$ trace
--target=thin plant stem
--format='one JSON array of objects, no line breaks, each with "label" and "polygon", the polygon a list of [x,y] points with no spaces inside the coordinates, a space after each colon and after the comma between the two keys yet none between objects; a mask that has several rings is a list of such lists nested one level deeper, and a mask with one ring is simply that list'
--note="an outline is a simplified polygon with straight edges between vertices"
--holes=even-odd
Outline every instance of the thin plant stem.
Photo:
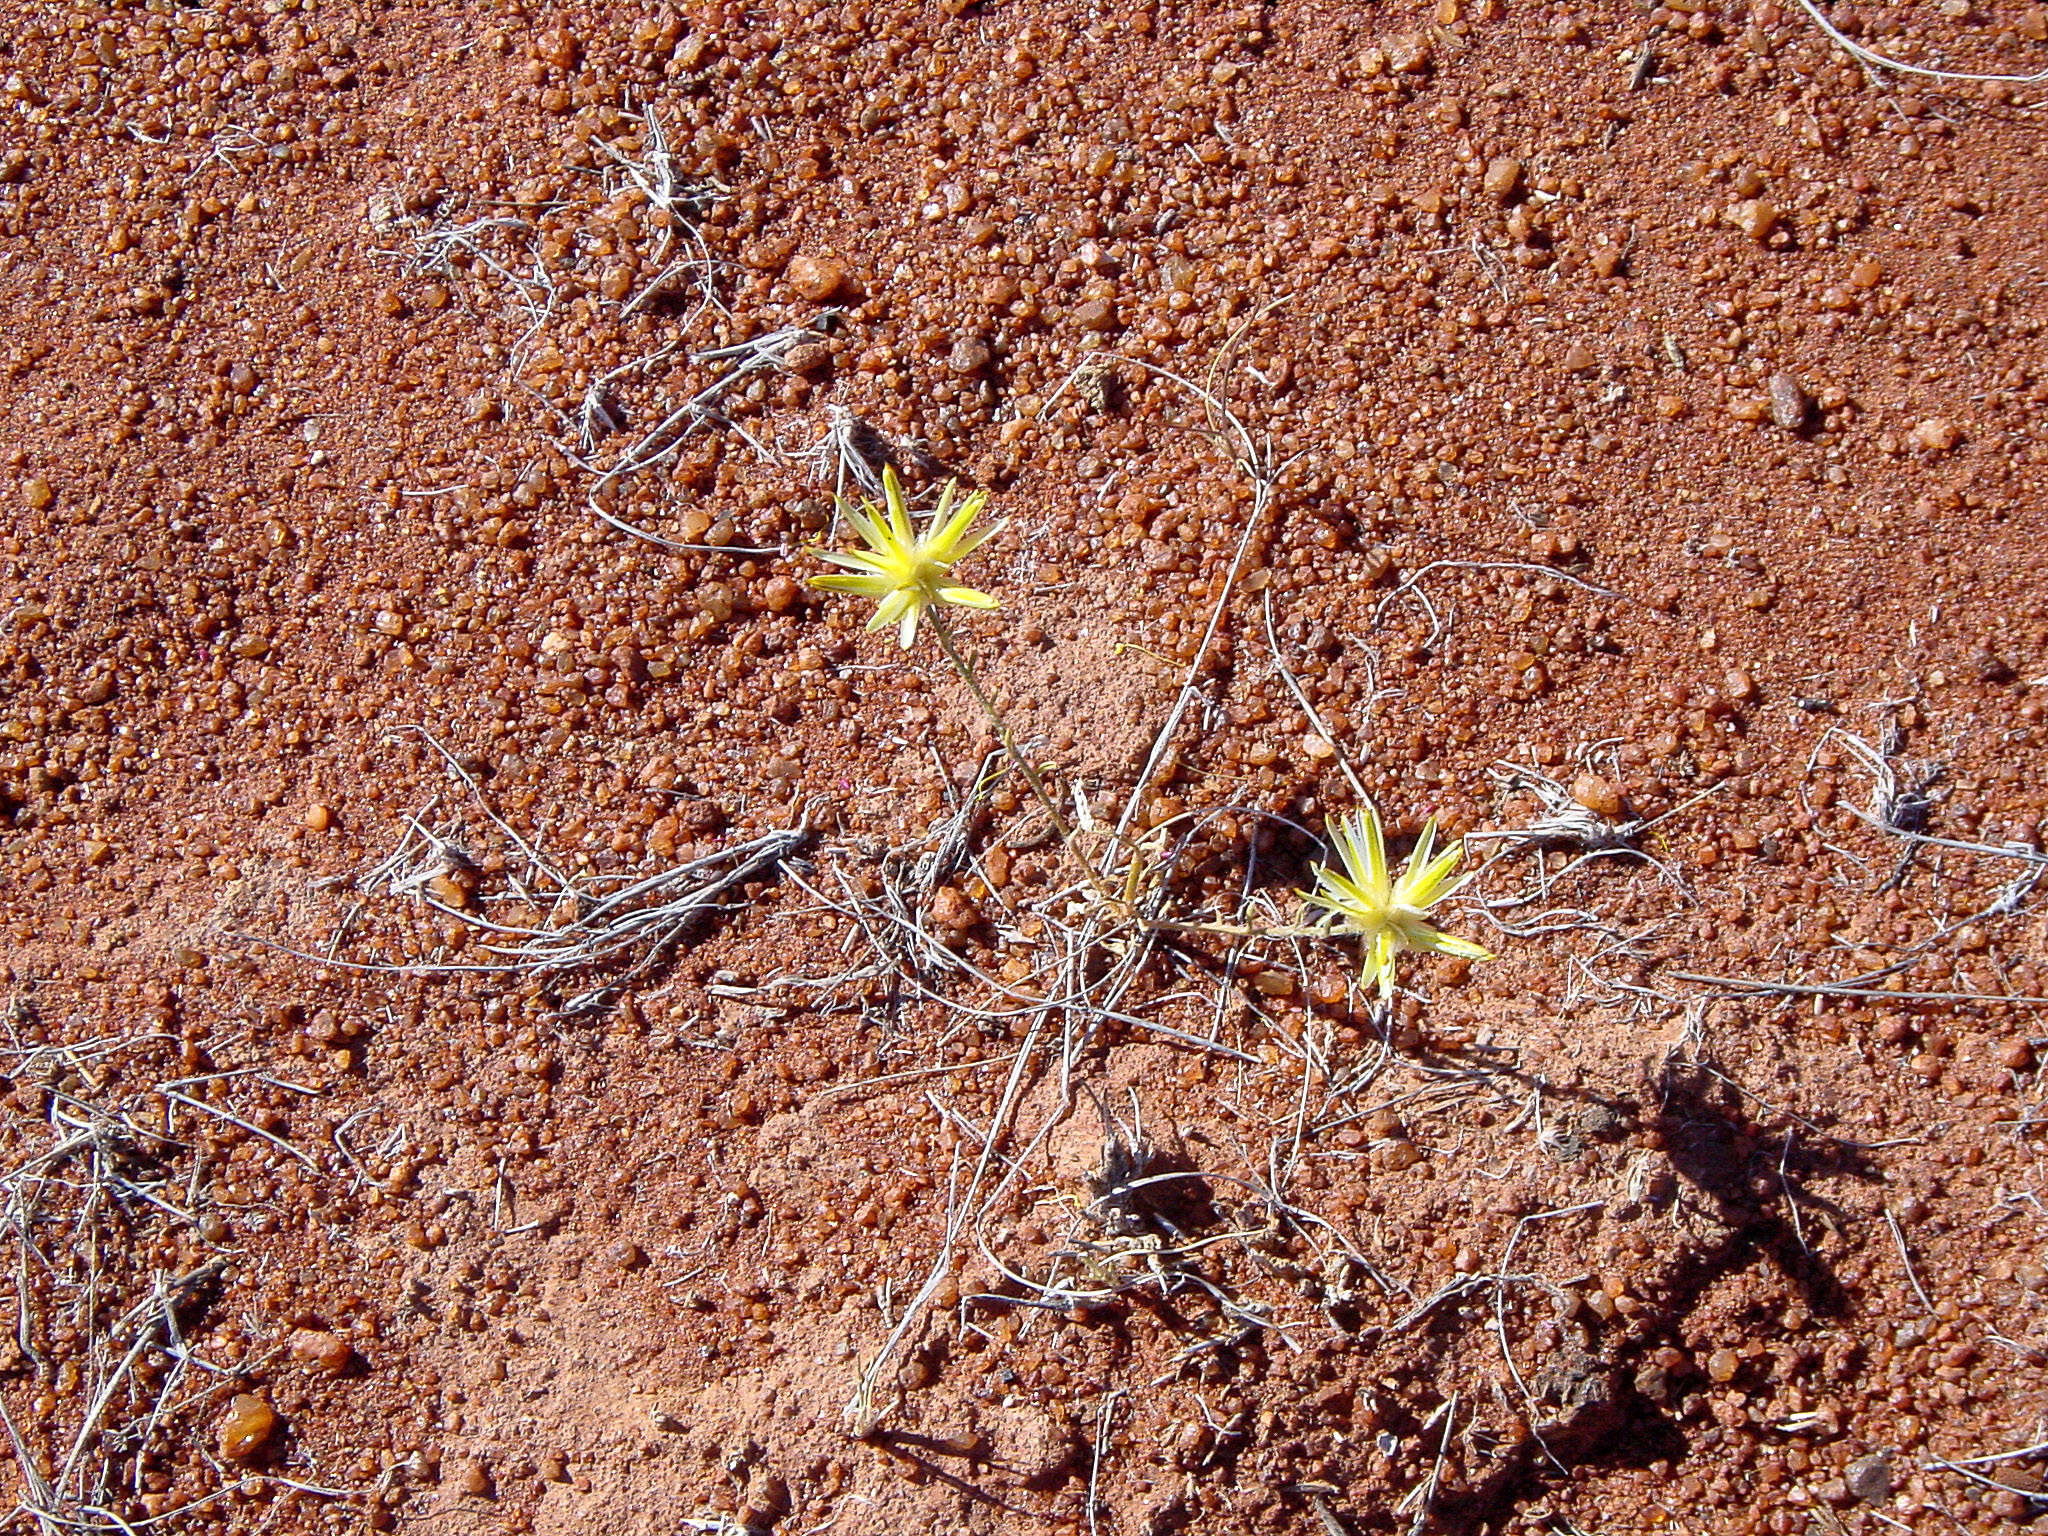
[{"label": "thin plant stem", "polygon": [[1091,887],[1105,902],[1113,899],[1096,874],[1091,861],[1081,855],[1075,832],[1058,807],[1039,774],[1018,745],[1011,728],[983,686],[969,659],[962,651],[940,607],[934,603],[926,615],[940,647],[985,714],[1007,756],[1023,776],[1036,800],[1051,820],[1062,843],[1077,859]]}]

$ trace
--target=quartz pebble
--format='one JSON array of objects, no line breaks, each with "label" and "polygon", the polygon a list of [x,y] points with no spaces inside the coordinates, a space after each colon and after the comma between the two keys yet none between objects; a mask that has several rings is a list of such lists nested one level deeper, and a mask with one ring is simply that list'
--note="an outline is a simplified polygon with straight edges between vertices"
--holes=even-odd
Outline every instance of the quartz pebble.
[{"label": "quartz pebble", "polygon": [[353,1358],[352,1348],[346,1340],[328,1330],[300,1329],[291,1334],[289,1352],[293,1359],[319,1374],[338,1377],[346,1371]]},{"label": "quartz pebble", "polygon": [[1611,819],[1619,816],[1623,808],[1623,799],[1617,786],[1603,776],[1591,773],[1582,773],[1575,778],[1571,786],[1571,793],[1574,800],[1586,809],[1601,817]]},{"label": "quartz pebble", "polygon": [[979,374],[988,368],[992,359],[991,351],[986,342],[974,337],[964,337],[955,342],[948,356],[948,367],[955,375],[968,376]]},{"label": "quartz pebble", "polygon": [[244,1392],[233,1397],[219,1427],[218,1436],[221,1455],[229,1460],[249,1460],[260,1454],[269,1443],[278,1426],[278,1415],[265,1398]]},{"label": "quartz pebble", "polygon": [[942,885],[934,895],[931,905],[932,918],[941,926],[955,933],[963,933],[972,929],[982,921],[982,915],[976,903],[956,887]]},{"label": "quartz pebble", "polygon": [[1946,418],[1932,417],[1921,420],[1911,430],[1911,437],[1915,446],[1929,453],[1944,453],[1954,448],[1962,436],[1955,424]]},{"label": "quartz pebble", "polygon": [[785,270],[785,278],[800,296],[814,303],[824,303],[841,296],[848,286],[848,276],[843,266],[829,258],[800,255],[790,260]]},{"label": "quartz pebble", "polygon": [[1385,44],[1385,55],[1388,67],[1398,74],[1414,74],[1429,70],[1433,56],[1431,43],[1427,35],[1420,32],[1403,32],[1390,37]]},{"label": "quartz pebble", "polygon": [[1073,310],[1073,322],[1084,331],[1102,332],[1114,329],[1118,322],[1117,310],[1113,302],[1106,299],[1087,300]]},{"label": "quartz pebble", "polygon": [[1486,192],[1497,200],[1506,201],[1513,197],[1520,188],[1523,176],[1523,165],[1520,160],[1509,158],[1496,158],[1489,162],[1483,177],[1483,185]]},{"label": "quartz pebble", "polygon": [[1780,210],[1766,199],[1750,198],[1733,205],[1726,212],[1726,220],[1754,240],[1762,244],[1777,229],[1781,216]]}]

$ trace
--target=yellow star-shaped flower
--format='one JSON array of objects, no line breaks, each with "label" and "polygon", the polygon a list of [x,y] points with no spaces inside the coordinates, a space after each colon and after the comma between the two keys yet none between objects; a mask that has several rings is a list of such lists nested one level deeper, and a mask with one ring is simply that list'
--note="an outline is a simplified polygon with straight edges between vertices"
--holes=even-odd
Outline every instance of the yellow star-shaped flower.
[{"label": "yellow star-shaped flower", "polygon": [[913,644],[921,616],[939,603],[988,610],[999,607],[996,597],[949,581],[951,569],[1002,527],[998,524],[974,530],[971,525],[987,503],[987,491],[975,491],[954,507],[956,482],[947,483],[921,537],[916,533],[895,468],[884,467],[885,509],[868,502],[858,508],[842,502],[842,511],[867,548],[850,552],[816,551],[820,558],[854,573],[813,577],[810,584],[824,590],[844,592],[877,600],[878,606],[868,626],[872,631],[897,624],[900,644],[906,650]]},{"label": "yellow star-shaped flower", "polygon": [[1359,810],[1331,821],[1328,832],[1341,866],[1317,865],[1315,890],[1302,893],[1309,904],[1329,914],[1328,931],[1358,937],[1363,950],[1362,986],[1377,986],[1383,1000],[1393,991],[1397,956],[1404,950],[1432,952],[1483,960],[1495,958],[1479,944],[1441,932],[1425,921],[1429,909],[1464,883],[1449,878],[1463,854],[1456,846],[1435,854],[1436,822],[1431,818],[1398,877],[1390,875],[1380,818],[1370,801]]}]

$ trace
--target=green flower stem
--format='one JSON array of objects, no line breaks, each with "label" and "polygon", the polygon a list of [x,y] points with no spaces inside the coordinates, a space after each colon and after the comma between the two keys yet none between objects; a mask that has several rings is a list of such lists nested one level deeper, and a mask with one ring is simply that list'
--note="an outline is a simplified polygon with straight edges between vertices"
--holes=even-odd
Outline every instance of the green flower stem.
[{"label": "green flower stem", "polygon": [[1063,845],[1076,857],[1092,889],[1105,900],[1111,899],[1088,860],[1080,853],[1075,833],[1059,809],[1038,772],[1019,747],[1009,726],[983,687],[970,661],[959,647],[942,608],[935,604],[926,613],[940,648],[983,710],[1007,756],[1022,774],[1036,800],[1049,817]]}]

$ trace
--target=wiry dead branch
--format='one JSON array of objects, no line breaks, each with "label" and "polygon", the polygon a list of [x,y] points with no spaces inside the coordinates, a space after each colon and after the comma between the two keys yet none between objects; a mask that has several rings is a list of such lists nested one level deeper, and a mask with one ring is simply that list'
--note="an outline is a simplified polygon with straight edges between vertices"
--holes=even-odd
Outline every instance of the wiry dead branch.
[{"label": "wiry dead branch", "polygon": [[866,498],[878,500],[884,495],[882,468],[899,462],[899,451],[884,435],[845,406],[833,404],[826,408],[827,429],[805,453],[814,480],[831,483],[836,498],[844,498],[849,480]]},{"label": "wiry dead branch", "polygon": [[[1872,888],[1879,894],[1904,890],[1923,857],[1929,859],[1938,886],[1945,855],[2014,862],[2022,867],[1979,907],[1959,913],[1945,899],[1931,933],[1899,949],[1891,960],[1836,980],[1772,980],[1672,971],[1672,978],[1718,989],[1728,995],[1759,994],[1791,998],[1873,998],[1894,1002],[1995,1003],[2027,1008],[2048,1006],[2048,997],[1956,987],[1908,987],[1903,981],[1952,948],[1966,932],[2022,913],[2048,873],[2048,856],[2030,842],[1989,843],[1941,836],[1929,831],[1941,797],[1930,792],[1948,771],[1942,763],[1903,759],[1896,734],[1877,744],[1835,727],[1825,732],[1807,766],[1811,775],[1827,742],[1837,742],[1871,775],[1868,805],[1842,804],[1855,821],[1879,836],[1879,849],[1893,853],[1890,870]],[[1840,844],[1827,843],[1829,849],[1858,868],[1869,870],[1873,861]]]},{"label": "wiry dead branch", "polygon": [[[782,554],[787,551],[696,545],[671,539],[621,518],[611,505],[614,492],[621,483],[668,463],[696,431],[716,427],[739,430],[719,408],[724,397],[760,374],[783,367],[797,346],[823,340],[835,318],[829,311],[813,325],[788,326],[743,341],[691,353],[692,364],[715,369],[713,377],[680,404],[667,408],[657,422],[607,465],[600,465],[560,444],[570,461],[596,477],[587,498],[592,513],[609,525],[647,543],[666,549],[707,549],[734,555]],[[764,460],[778,457],[771,446],[747,439]],[[633,365],[636,372],[652,366],[651,359]],[[606,419],[617,425],[619,420],[607,410]]]},{"label": "wiry dead branch", "polygon": [[[771,878],[810,835],[803,825],[768,832],[670,867],[646,873],[572,876],[493,812],[479,787],[432,736],[419,731],[469,792],[474,806],[511,843],[511,858],[501,852],[487,862],[474,856],[460,825],[431,826],[438,805],[405,816],[405,833],[392,852],[350,883],[360,899],[395,898],[445,918],[462,937],[458,947],[443,933],[435,951],[410,961],[362,961],[343,954],[343,941],[362,911],[360,902],[323,954],[254,936],[234,935],[309,961],[350,969],[420,975],[470,973],[515,974],[603,973],[610,988],[622,985],[662,962],[701,920],[726,909],[731,893],[752,881]],[[472,947],[487,958],[470,961],[452,959],[455,949]]]},{"label": "wiry dead branch", "polygon": [[[0,1176],[0,1243],[10,1288],[6,1370],[30,1372],[33,1391],[74,1383],[32,1410],[0,1393],[0,1418],[21,1479],[17,1509],[44,1536],[129,1533],[157,1522],[141,1505],[146,1471],[197,1434],[220,1384],[235,1377],[237,1364],[212,1359],[189,1340],[190,1324],[221,1281],[227,1260],[219,1253],[173,1270],[143,1257],[168,1240],[211,1242],[222,1222],[211,1195],[212,1145],[224,1134],[254,1138],[317,1173],[320,1165],[291,1141],[254,1123],[256,1114],[222,1102],[236,1083],[275,1094],[310,1095],[313,1090],[250,1067],[197,1074],[172,1067],[180,1047],[174,1036],[152,1033],[66,1042],[48,1039],[30,1010],[17,1010],[0,1056],[17,1088],[12,1104],[41,1106],[13,1119],[14,1138],[33,1147]],[[215,1488],[183,1506],[200,1510],[240,1490],[247,1481],[222,1471]],[[276,1480],[321,1495],[349,1494],[284,1477]]]},{"label": "wiry dead branch", "polygon": [[[1532,865],[1532,882],[1517,892],[1480,900],[1478,909],[1497,930],[1518,937],[1582,928],[1612,934],[1610,927],[1593,912],[1580,908],[1550,908],[1531,918],[1506,919],[1501,915],[1550,903],[1557,887],[1578,872],[1601,860],[1634,859],[1653,868],[1684,898],[1690,894],[1674,867],[1640,846],[1646,834],[1715,791],[1709,790],[1658,817],[1647,819],[1607,816],[1582,803],[1567,786],[1537,769],[1502,762],[1492,774],[1503,796],[1524,791],[1537,801],[1537,815],[1522,826],[1470,833],[1470,842],[1499,844],[1499,849],[1483,868],[1524,856]],[[1563,855],[1563,863],[1553,862],[1552,855]]]},{"label": "wiry dead branch", "polygon": [[[730,189],[714,179],[686,177],[680,170],[657,111],[650,105],[640,120],[643,128],[639,150],[631,155],[600,138],[595,144],[611,160],[604,177],[607,196],[615,196],[627,186],[637,190],[651,211],[650,221],[659,234],[651,263],[661,270],[621,305],[622,320],[661,296],[684,272],[693,270],[703,302],[722,309],[714,279],[718,266],[698,229],[703,217]],[[671,260],[679,242],[692,246],[692,256],[679,260]]]}]

